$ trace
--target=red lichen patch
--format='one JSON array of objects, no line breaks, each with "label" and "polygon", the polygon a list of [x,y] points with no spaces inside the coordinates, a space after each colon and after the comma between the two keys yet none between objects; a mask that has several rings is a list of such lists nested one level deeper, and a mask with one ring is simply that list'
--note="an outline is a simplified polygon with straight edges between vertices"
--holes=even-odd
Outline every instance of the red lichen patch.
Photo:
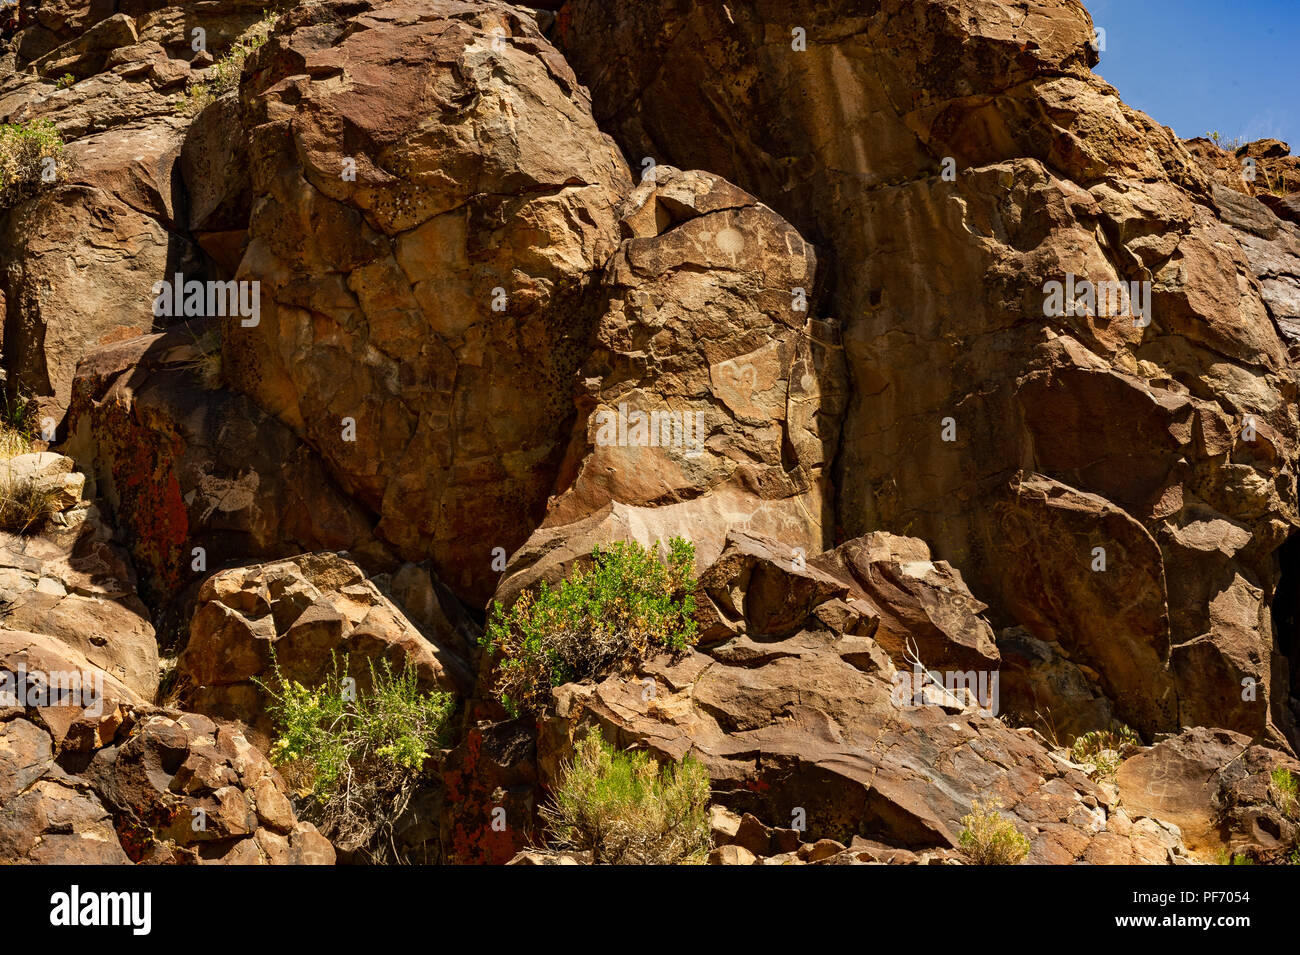
[{"label": "red lichen patch", "polygon": [[[528,844],[528,802],[503,789],[496,781],[501,769],[490,759],[483,758],[483,733],[477,728],[470,731],[463,745],[454,752],[444,773],[446,792],[446,826],[450,830],[448,862],[459,864],[504,864]],[[504,827],[493,827],[494,819],[502,819],[500,809],[504,809]]]},{"label": "red lichen patch", "polygon": [[113,824],[124,851],[132,862],[138,863],[153,851],[158,845],[158,832],[170,828],[183,813],[184,805],[156,804],[142,808],[143,818],[134,813],[120,813],[115,816]]},{"label": "red lichen patch", "polygon": [[147,599],[167,599],[181,588],[189,530],[188,513],[172,463],[184,448],[180,440],[143,425],[122,404],[109,399],[99,410],[95,423],[99,442],[111,469],[115,493],[118,525],[126,530],[130,547]]}]

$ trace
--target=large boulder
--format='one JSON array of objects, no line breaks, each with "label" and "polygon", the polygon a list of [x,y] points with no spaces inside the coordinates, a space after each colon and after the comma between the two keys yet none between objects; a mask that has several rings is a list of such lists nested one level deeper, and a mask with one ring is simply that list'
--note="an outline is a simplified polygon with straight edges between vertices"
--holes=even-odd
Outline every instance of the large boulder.
[{"label": "large boulder", "polygon": [[378,531],[407,560],[432,558],[438,573],[457,594],[483,601],[496,585],[492,551],[516,549],[540,519],[571,429],[572,382],[598,314],[591,283],[619,242],[615,206],[632,185],[622,159],[591,118],[587,96],[526,11],[500,3],[334,2],[295,8],[253,58],[241,95],[249,140],[253,209],[248,245],[236,277],[260,283],[261,321],[251,329],[234,322],[223,342],[229,379],[317,447],[343,487],[379,515]]},{"label": "large boulder", "polygon": [[899,667],[907,668],[914,657],[929,666],[969,670],[996,670],[1000,659],[991,628],[980,615],[987,607],[970,594],[960,574],[944,562],[933,562],[924,541],[878,532],[843,544],[835,550],[809,556],[778,541],[733,531],[721,555],[701,574],[698,615],[703,623],[702,643],[707,646],[738,637],[754,641],[775,641],[803,629],[810,615],[839,631],[869,639]]},{"label": "large boulder", "polygon": [[523,581],[555,576],[559,567],[602,541],[631,538],[646,544],[680,535],[693,541],[700,564],[711,563],[722,550],[728,530],[742,530],[780,539],[793,551],[819,553],[831,535],[829,474],[846,387],[836,324],[815,319],[816,257],[811,246],[775,212],[715,175],[659,166],[633,191],[619,211],[625,240],[607,267],[602,284],[605,298],[592,352],[578,373],[582,384],[574,433],[542,526],[513,557],[503,585],[516,590]]},{"label": "large boulder", "polygon": [[1219,729],[1197,727],[1186,730],[1123,762],[1116,775],[1120,799],[1131,811],[1156,816],[1180,827],[1189,850],[1211,863],[1222,853],[1243,854],[1269,861],[1285,861],[1291,853],[1300,849],[1300,804],[1282,805],[1270,784],[1274,770],[1290,771],[1293,779],[1300,779],[1300,764],[1293,757],[1253,742],[1245,735]]},{"label": "large boulder", "polygon": [[286,678],[313,687],[338,666],[363,686],[368,683],[370,666],[385,662],[396,671],[412,668],[422,688],[464,689],[470,682],[467,663],[437,642],[439,633],[423,634],[346,555],[327,553],[304,554],[292,559],[219,572],[208,578],[200,588],[187,642],[177,664],[177,689],[186,706],[200,713],[248,723],[260,743],[271,738],[274,729],[266,709],[267,695],[257,681],[271,682],[274,663]]}]

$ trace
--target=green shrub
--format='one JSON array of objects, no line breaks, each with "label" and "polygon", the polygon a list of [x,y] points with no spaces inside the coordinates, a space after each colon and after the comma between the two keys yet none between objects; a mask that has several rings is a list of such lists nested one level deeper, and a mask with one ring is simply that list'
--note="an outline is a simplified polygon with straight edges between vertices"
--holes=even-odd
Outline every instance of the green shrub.
[{"label": "green shrub", "polygon": [[62,137],[54,123],[47,119],[36,119],[29,123],[0,124],[0,209],[7,208],[33,195],[41,188],[62,178],[67,168]]},{"label": "green shrub", "polygon": [[1221,865],[1256,865],[1255,860],[1249,856],[1244,854],[1232,854],[1224,849],[1220,849],[1216,854],[1216,864]]},{"label": "green shrub", "polygon": [[313,822],[340,850],[361,851],[380,861],[391,843],[381,838],[406,809],[431,750],[439,747],[447,732],[455,703],[450,693],[420,691],[412,667],[395,674],[386,660],[369,666],[370,689],[357,690],[346,677],[347,658],[314,690],[285,677],[276,662],[271,685],[258,681],[271,698],[267,708],[275,723],[278,735],[269,754],[299,798],[301,817]]},{"label": "green shrub", "polygon": [[1017,830],[1011,820],[1000,813],[1001,803],[995,798],[982,804],[977,798],[972,804],[972,812],[961,819],[964,828],[959,837],[959,845],[977,865],[1015,865],[1022,861],[1029,853],[1031,846],[1029,840]]},{"label": "green shrub", "polygon": [[213,101],[225,93],[238,88],[247,57],[266,43],[279,18],[279,14],[269,14],[253,25],[239,37],[224,56],[214,62],[207,71],[205,80],[191,82],[176,102],[177,111],[189,114],[196,114]]},{"label": "green shrub", "polygon": [[1270,777],[1269,794],[1273,803],[1284,816],[1294,819],[1300,814],[1300,796],[1298,796],[1298,782],[1297,777],[1284,767],[1277,767],[1272,770]]},{"label": "green shrub", "polygon": [[606,743],[594,727],[577,746],[574,760],[564,766],[551,801],[541,811],[557,846],[592,852],[593,863],[630,864],[676,864],[701,862],[712,846],[708,812],[711,790],[708,774],[703,765],[689,756],[682,762],[662,767],[645,752],[619,752]]},{"label": "green shrub", "polygon": [[55,89],[60,90],[71,88],[75,83],[75,77],[70,73],[66,73],[56,82]]},{"label": "green shrub", "polygon": [[593,548],[591,567],[577,570],[553,589],[543,583],[536,593],[524,592],[507,612],[497,602],[482,640],[485,649],[498,657],[495,693],[512,717],[522,712],[540,712],[549,702],[549,689],[567,682],[599,677],[637,662],[660,650],[682,650],[696,642],[694,546],[681,538],[672,538],[666,564],[653,551],[633,542],[618,542],[607,548]]},{"label": "green shrub", "polygon": [[1141,746],[1140,739],[1132,729],[1120,723],[1113,723],[1110,729],[1092,731],[1076,738],[1071,747],[1071,757],[1075,762],[1094,765],[1095,769],[1090,775],[1102,779],[1114,776],[1121,762]]}]

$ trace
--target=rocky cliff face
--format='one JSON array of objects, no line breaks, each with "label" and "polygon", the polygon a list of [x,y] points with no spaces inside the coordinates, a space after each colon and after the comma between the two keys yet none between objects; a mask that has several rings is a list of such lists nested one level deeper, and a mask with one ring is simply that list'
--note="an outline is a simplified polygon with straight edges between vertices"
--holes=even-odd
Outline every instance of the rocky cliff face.
[{"label": "rocky cliff face", "polygon": [[[120,719],[67,735],[84,717],[20,700],[1,757],[44,773],[5,798],[23,825],[0,833],[0,858],[37,862],[85,858],[87,843],[41,836],[49,801],[73,799],[88,831],[116,833],[103,860],[333,861],[333,849],[289,807],[284,783],[255,750],[272,732],[259,682],[275,658],[310,683],[336,652],[412,666],[423,684],[458,692],[462,720],[394,838],[422,859],[503,863],[529,843],[539,801],[585,726],[668,759],[696,754],[715,788],[718,858],[848,862],[958,859],[960,820],[976,796],[998,795],[1040,862],[1167,862],[1220,850],[1273,853],[1296,835],[1255,778],[1295,763],[1300,665],[1297,363],[1300,353],[1300,162],[1275,140],[1227,152],[1207,140],[1180,141],[1094,75],[1093,23],[1076,0],[696,4],[680,0],[511,5],[490,0],[324,0],[262,20],[260,4],[21,2],[3,37],[0,120],[53,122],[66,142],[67,171],[0,211],[2,354],[8,398],[30,397],[42,440],[68,457],[24,465],[87,475],[50,527],[2,535],[0,630],[16,655],[66,653],[120,682]],[[509,721],[485,699],[477,639],[488,607],[567,573],[610,540],[664,541],[678,535],[696,545],[701,644],[685,657],[650,659],[637,674],[561,686],[544,718]],[[1144,747],[1111,782],[1092,778],[1059,745],[1115,721],[1133,727]],[[1000,714],[962,695],[899,699],[896,688],[917,663],[1001,682]],[[210,847],[177,837],[175,803],[138,783],[139,773],[226,821]],[[236,83],[221,89],[226,50],[255,33]],[[156,711],[158,646],[175,667]],[[195,110],[174,101],[199,82],[215,93]],[[1207,772],[1220,786],[1213,800],[1187,794]],[[202,760],[206,788],[190,786],[190,761]]]},{"label": "rocky cliff face", "polygon": [[[1207,722],[1296,740],[1268,612],[1278,581],[1276,551],[1297,525],[1294,466],[1298,425],[1287,321],[1295,315],[1297,231],[1214,181],[1181,143],[1093,75],[1092,25],[1081,4],[1062,0],[1013,9],[1000,3],[811,3],[794,13],[781,4],[573,3],[556,31],[561,47],[592,90],[595,115],[631,155],[713,170],[760,196],[835,256],[826,310],[843,324],[851,390],[835,472],[838,539],[878,528],[917,535],[963,571],[1001,626],[1022,625],[1096,670],[1122,717],[1147,733]],[[1046,314],[1048,282],[1149,282],[1149,314]],[[1205,684],[1237,685],[1245,678],[1257,682],[1270,705],[1207,704]],[[807,31],[807,49],[792,50],[794,27]],[[1097,546],[1105,549],[1105,571],[1093,570]],[[1241,438],[1252,421],[1257,440]]]}]

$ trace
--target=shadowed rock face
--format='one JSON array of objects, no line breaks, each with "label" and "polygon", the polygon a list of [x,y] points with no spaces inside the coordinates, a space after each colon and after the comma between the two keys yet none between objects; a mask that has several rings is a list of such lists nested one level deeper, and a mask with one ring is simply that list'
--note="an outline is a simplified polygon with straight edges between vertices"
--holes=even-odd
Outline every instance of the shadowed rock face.
[{"label": "shadowed rock face", "polygon": [[159,606],[224,564],[260,557],[278,557],[315,549],[347,549],[378,568],[395,563],[386,547],[373,536],[374,517],[337,487],[316,453],[281,422],[243,396],[220,386],[219,343],[210,326],[198,321],[158,335],[142,336],[97,350],[80,364],[68,420],[68,449],[95,477],[94,491],[109,503],[141,574],[144,594]]},{"label": "shadowed rock face", "polygon": [[[1215,185],[1183,145],[1092,74],[1091,22],[1078,2],[1051,0],[1014,7],[982,0],[858,3],[818,0],[799,9],[760,0],[718,6],[647,0],[615,5],[576,0],[559,18],[553,35],[593,95],[594,113],[635,165],[642,157],[717,172],[764,200],[828,252],[833,316],[842,324],[851,389],[835,470],[837,519],[844,537],[880,527],[921,537],[989,602],[996,625],[1020,624],[1099,671],[1121,717],[1147,733],[1207,721],[1279,739],[1295,730],[1284,683],[1276,682],[1268,604],[1277,578],[1273,553],[1297,524],[1294,475],[1297,426],[1286,314],[1297,232],[1258,204],[1231,211],[1242,195]],[[1151,282],[1149,322],[1126,314],[1045,315],[1047,284],[1071,275],[1094,282]],[[1220,679],[1235,686],[1253,680],[1269,704],[1208,702],[1202,685]],[[792,28],[806,32],[806,50],[792,50]],[[1106,548],[1106,570],[1092,570],[1096,546]]]}]

